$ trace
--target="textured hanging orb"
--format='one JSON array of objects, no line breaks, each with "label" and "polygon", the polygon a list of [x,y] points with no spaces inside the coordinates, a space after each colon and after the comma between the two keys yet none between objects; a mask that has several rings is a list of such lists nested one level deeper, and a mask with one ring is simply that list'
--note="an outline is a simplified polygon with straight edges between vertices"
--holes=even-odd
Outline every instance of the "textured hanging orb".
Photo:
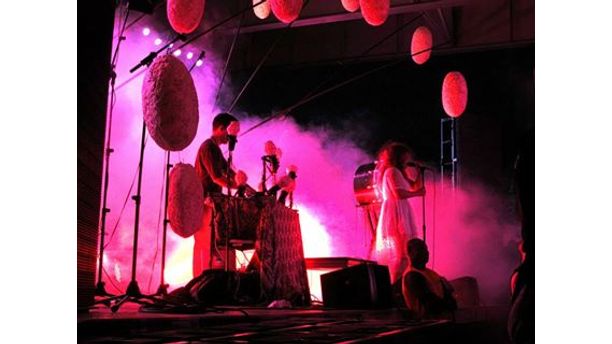
[{"label": "textured hanging orb", "polygon": [[[271,9],[270,6],[270,1],[266,1],[253,8],[253,10],[257,18],[262,19],[262,20],[268,18]],[[260,2],[262,0],[253,0],[253,5],[254,5]]]},{"label": "textured hanging orb", "polygon": [[390,0],[360,0],[361,12],[364,18],[367,23],[373,26],[379,26],[383,24],[386,20],[389,14],[390,6]]},{"label": "textured hanging orb", "polygon": [[299,15],[303,5],[303,0],[269,0],[272,12],[273,12],[277,19],[284,23],[288,24],[292,22],[297,19]]},{"label": "textured hanging orb", "polygon": [[411,55],[414,62],[420,65],[424,64],[430,57],[433,40],[431,31],[425,26],[419,26],[414,32],[412,37],[411,46]]},{"label": "textured hanging orb", "polygon": [[169,176],[168,203],[168,217],[172,230],[181,237],[186,238],[192,235],[201,228],[204,206],[204,199],[202,185],[197,175],[195,168],[190,164],[178,163],[172,169]]},{"label": "textured hanging orb", "polygon": [[180,151],[187,147],[194,139],[197,131],[199,118],[197,94],[193,80],[188,70],[179,59],[171,55],[157,57],[148,70],[143,82],[142,91],[142,105],[145,124],[151,137],[162,149],[172,151]]},{"label": "textured hanging orb", "polygon": [[360,6],[359,1],[360,0],[341,0],[341,2],[342,4],[345,9],[346,10],[350,12],[354,12],[358,10]]},{"label": "textured hanging orb", "polygon": [[189,34],[196,30],[200,24],[204,13],[205,4],[205,0],[167,0],[167,14],[168,20],[173,30],[180,34]]},{"label": "textured hanging orb", "polygon": [[442,101],[445,112],[451,117],[458,117],[462,115],[466,107],[468,98],[468,90],[466,80],[460,72],[453,71],[448,73],[444,78],[442,90]]}]

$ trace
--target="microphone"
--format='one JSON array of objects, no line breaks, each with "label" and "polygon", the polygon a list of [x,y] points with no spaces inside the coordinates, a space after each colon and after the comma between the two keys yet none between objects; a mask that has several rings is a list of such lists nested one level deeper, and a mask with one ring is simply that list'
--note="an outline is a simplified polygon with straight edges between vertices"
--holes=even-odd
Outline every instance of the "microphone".
[{"label": "microphone", "polygon": [[232,121],[229,125],[227,129],[228,133],[228,137],[229,143],[228,141],[229,147],[229,151],[233,151],[237,142],[237,135],[240,131],[240,123],[237,121]]},{"label": "microphone", "polygon": [[264,147],[265,155],[263,158],[266,161],[271,163],[272,165],[272,171],[275,175],[276,174],[278,170],[280,165],[279,160],[282,153],[280,149],[276,147],[272,140],[270,140],[265,143]]}]

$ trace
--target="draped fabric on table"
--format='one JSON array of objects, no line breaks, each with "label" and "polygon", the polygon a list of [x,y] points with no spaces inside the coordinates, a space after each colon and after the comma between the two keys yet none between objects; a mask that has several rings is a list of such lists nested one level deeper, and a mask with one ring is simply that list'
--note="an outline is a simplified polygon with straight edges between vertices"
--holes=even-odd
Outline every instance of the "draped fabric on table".
[{"label": "draped fabric on table", "polygon": [[258,241],[256,249],[261,262],[260,269],[260,275],[264,297],[270,300],[276,300],[283,299],[291,301],[294,306],[305,306],[310,305],[310,293],[307,278],[298,212],[275,202],[265,207],[262,211],[258,231]]}]

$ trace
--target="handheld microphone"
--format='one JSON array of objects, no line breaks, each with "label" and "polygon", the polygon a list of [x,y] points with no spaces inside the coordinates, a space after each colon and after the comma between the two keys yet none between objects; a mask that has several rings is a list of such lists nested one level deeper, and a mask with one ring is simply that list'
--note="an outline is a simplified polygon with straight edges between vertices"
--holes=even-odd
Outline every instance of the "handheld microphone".
[{"label": "handheld microphone", "polygon": [[232,121],[229,125],[227,129],[228,133],[228,138],[229,142],[228,143],[229,147],[229,151],[233,151],[237,142],[237,135],[240,131],[240,123],[237,121]]}]

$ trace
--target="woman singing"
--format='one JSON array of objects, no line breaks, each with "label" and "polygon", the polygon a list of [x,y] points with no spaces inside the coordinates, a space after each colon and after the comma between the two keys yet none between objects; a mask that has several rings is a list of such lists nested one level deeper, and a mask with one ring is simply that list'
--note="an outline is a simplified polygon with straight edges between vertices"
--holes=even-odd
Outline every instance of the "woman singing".
[{"label": "woman singing", "polygon": [[385,145],[379,153],[378,171],[379,175],[378,186],[382,193],[383,202],[376,232],[375,256],[378,263],[388,266],[392,283],[396,282],[407,265],[408,261],[405,249],[407,240],[418,237],[414,214],[409,202],[410,197],[424,195],[424,190],[420,183],[417,168],[407,166],[414,160],[414,155],[411,149],[402,143],[392,142]]}]

